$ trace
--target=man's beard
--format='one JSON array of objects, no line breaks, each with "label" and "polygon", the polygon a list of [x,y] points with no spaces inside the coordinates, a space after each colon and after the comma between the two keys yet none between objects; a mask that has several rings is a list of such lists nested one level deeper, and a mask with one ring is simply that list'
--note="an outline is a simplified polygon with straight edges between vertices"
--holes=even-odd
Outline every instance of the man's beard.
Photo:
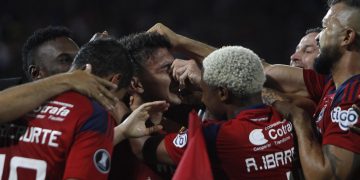
[{"label": "man's beard", "polygon": [[333,67],[339,60],[342,55],[338,47],[333,45],[334,46],[323,47],[319,55],[315,60],[313,67],[315,71],[321,74],[329,75],[330,74]]}]

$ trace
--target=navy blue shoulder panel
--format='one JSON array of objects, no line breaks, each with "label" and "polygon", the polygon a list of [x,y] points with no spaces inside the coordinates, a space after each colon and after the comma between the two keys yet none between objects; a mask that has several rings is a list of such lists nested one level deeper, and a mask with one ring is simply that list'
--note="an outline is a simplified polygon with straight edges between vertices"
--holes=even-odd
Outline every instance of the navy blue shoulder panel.
[{"label": "navy blue shoulder panel", "polygon": [[[341,85],[336,91],[336,93],[332,104],[332,108],[341,103],[342,101],[351,100],[357,99],[356,93],[358,92],[357,89],[352,88],[352,86],[357,86],[354,88],[358,88],[359,85],[360,75],[356,75],[347,80],[343,83]],[[354,90],[352,93],[351,89],[355,89]]]},{"label": "navy blue shoulder panel", "polygon": [[203,126],[203,132],[210,161],[212,168],[214,179],[225,180],[229,179],[226,174],[225,172],[221,167],[221,163],[219,158],[217,154],[217,150],[216,143],[218,134],[221,127],[222,123],[215,123],[213,124],[209,124],[205,126]]},{"label": "navy blue shoulder panel", "polygon": [[81,126],[80,132],[85,131],[96,131],[100,133],[104,133],[107,131],[108,125],[108,114],[106,110],[97,102],[95,100],[91,100],[92,108],[93,106],[93,111],[92,115],[88,118],[82,127]]},{"label": "navy blue shoulder panel", "polygon": [[213,162],[217,162],[219,161],[217,156],[216,149],[216,143],[217,137],[220,127],[220,125],[218,124],[210,124],[203,127],[203,132],[206,144],[210,159]]}]

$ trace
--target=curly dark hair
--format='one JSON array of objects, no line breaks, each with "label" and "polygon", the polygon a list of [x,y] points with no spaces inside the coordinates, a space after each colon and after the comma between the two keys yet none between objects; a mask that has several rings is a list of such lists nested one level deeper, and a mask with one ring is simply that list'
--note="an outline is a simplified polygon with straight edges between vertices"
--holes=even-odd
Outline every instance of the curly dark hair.
[{"label": "curly dark hair", "polygon": [[124,46],[128,51],[134,63],[134,72],[137,74],[142,72],[142,66],[153,54],[158,48],[164,48],[171,49],[172,47],[171,43],[170,42],[166,37],[159,34],[160,33],[152,32],[140,32],[142,33],[131,34],[120,39],[120,43],[124,45]]},{"label": "curly dark hair", "polygon": [[89,42],[82,46],[74,59],[72,66],[77,69],[81,69],[87,64],[92,64],[92,73],[100,77],[105,77],[109,75],[114,74],[121,73],[121,80],[118,85],[118,88],[127,87],[129,86],[133,73],[132,65],[131,60],[127,51],[117,40],[113,39],[101,39]]},{"label": "curly dark hair", "polygon": [[38,47],[44,43],[48,41],[53,40],[59,37],[67,37],[72,38],[71,35],[71,31],[67,28],[63,26],[48,26],[48,27],[36,30],[31,36],[27,39],[22,48],[22,53],[23,69],[27,75],[28,76],[27,70],[30,65],[34,63],[33,54],[34,50]]}]

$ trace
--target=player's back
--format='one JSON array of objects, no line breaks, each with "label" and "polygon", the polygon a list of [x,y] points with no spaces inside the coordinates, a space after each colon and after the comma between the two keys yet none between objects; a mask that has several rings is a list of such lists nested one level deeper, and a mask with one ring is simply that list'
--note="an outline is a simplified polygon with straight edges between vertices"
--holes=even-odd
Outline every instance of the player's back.
[{"label": "player's back", "polygon": [[[210,156],[213,160],[217,158],[222,169],[229,179],[260,179],[264,178],[271,179],[286,179],[290,176],[290,172],[293,168],[292,162],[293,164],[294,145],[292,131],[293,128],[290,122],[282,119],[281,115],[269,106],[262,105],[241,111],[236,118],[225,122],[219,125],[214,149],[216,149],[215,155],[210,151]],[[205,133],[208,145],[209,143],[206,133]]]},{"label": "player's back", "polygon": [[[10,142],[8,141],[5,146],[0,148],[0,159],[2,175],[2,179],[61,179],[66,176],[73,176],[79,178],[81,173],[73,173],[76,171],[82,172],[80,169],[73,169],[82,165],[88,162],[79,158],[90,158],[91,162],[96,159],[96,153],[91,152],[102,149],[110,151],[106,153],[97,155],[99,160],[93,163],[99,168],[103,163],[105,170],[109,164],[108,160],[111,153],[113,132],[113,122],[109,119],[107,112],[97,103],[84,96],[74,92],[66,92],[52,99],[26,115],[20,120],[26,122],[27,126],[11,125],[8,126],[8,136],[14,136],[14,130],[18,140]],[[103,137],[110,137],[109,143],[99,142],[99,145],[92,141],[99,141]],[[101,162],[102,158],[106,162]],[[83,153],[84,157],[79,156]]]}]

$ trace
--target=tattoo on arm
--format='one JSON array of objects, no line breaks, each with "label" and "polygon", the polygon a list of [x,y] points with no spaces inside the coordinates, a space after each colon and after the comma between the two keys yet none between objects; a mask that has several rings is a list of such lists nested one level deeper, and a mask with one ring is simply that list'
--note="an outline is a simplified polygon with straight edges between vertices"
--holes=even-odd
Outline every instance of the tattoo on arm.
[{"label": "tattoo on arm", "polygon": [[267,88],[263,88],[262,93],[262,98],[264,103],[268,105],[272,105],[275,101],[288,101],[289,99],[279,92],[275,90]]}]

